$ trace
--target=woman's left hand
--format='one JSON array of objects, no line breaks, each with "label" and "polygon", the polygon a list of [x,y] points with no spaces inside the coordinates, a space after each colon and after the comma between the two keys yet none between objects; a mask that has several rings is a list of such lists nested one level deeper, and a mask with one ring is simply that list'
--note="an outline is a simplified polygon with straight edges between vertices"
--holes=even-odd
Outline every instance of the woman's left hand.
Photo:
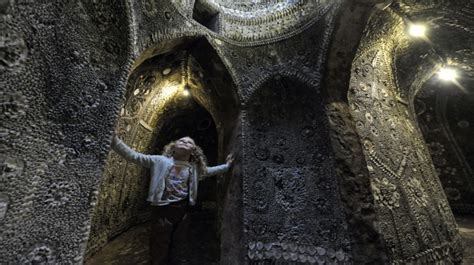
[{"label": "woman's left hand", "polygon": [[226,161],[227,165],[232,166],[234,159],[233,154],[229,154],[226,159]]}]

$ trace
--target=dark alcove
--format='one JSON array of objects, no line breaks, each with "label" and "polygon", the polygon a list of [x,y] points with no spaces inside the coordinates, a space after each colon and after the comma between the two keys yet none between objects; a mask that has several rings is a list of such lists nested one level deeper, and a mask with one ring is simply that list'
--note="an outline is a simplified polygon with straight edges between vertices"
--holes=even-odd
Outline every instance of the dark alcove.
[{"label": "dark alcove", "polygon": [[[207,110],[195,102],[192,98],[187,98],[187,108],[180,109],[166,117],[162,127],[157,136],[155,146],[156,153],[161,153],[164,146],[170,142],[183,137],[188,136],[195,140],[196,145],[200,146],[203,150],[208,162],[209,167],[217,164],[218,139],[216,127],[212,117]],[[189,234],[190,241],[189,246],[190,253],[188,253],[191,264],[211,264],[218,261],[219,247],[217,233],[217,183],[215,177],[210,177],[199,182],[198,197],[196,205],[192,207],[191,214],[191,222]]]}]

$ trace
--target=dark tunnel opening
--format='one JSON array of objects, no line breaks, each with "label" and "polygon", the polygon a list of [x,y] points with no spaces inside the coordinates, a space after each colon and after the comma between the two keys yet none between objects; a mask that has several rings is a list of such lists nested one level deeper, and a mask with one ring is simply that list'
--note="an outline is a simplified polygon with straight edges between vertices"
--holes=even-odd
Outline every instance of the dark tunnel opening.
[{"label": "dark tunnel opening", "polygon": [[[188,259],[193,264],[211,264],[218,261],[219,249],[219,244],[217,234],[217,184],[215,176],[200,181],[198,191],[199,194],[196,205],[191,208],[191,221],[189,237],[190,242],[189,247]],[[170,115],[164,123],[162,128],[158,134],[154,148],[158,154],[162,151],[164,146],[170,142],[183,137],[188,136],[192,138],[198,146],[202,148],[207,159],[209,167],[217,164],[218,148],[218,136],[214,120],[206,109],[201,106],[191,98],[187,99],[189,107],[178,111],[175,115]]]}]

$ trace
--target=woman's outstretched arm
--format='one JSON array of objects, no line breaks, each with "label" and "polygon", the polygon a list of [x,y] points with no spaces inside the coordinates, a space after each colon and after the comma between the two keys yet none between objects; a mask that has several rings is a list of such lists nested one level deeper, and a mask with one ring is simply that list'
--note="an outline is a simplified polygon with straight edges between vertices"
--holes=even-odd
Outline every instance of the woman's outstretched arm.
[{"label": "woman's outstretched arm", "polygon": [[232,154],[229,154],[226,159],[226,163],[224,164],[212,167],[207,167],[204,175],[207,177],[207,176],[211,176],[221,174],[227,172],[232,165],[234,159]]},{"label": "woman's outstretched arm", "polygon": [[145,167],[151,167],[153,163],[153,156],[140,153],[132,149],[116,136],[115,135],[112,141],[112,149],[128,161],[138,164]]}]

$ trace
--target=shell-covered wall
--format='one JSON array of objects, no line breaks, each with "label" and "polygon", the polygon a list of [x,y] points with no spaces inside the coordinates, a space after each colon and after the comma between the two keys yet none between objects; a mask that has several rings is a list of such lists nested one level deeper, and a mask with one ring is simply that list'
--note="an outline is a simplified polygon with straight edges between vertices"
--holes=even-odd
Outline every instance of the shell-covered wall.
[{"label": "shell-covered wall", "polygon": [[82,262],[90,228],[90,212],[96,197],[101,174],[108,151],[111,135],[132,56],[130,18],[130,7],[126,2],[52,1],[6,1],[1,4],[1,39],[0,78],[2,83],[1,146],[1,164],[0,191],[2,202],[7,201],[0,219],[0,261],[6,264],[33,263],[54,264],[77,263]]},{"label": "shell-covered wall", "polygon": [[334,169],[334,161],[329,142],[322,140],[329,138],[328,126],[320,91],[305,85],[297,79],[284,76],[276,76],[263,84],[250,99],[244,110],[242,127],[244,179],[244,225],[248,255],[251,260],[275,259],[314,263],[327,262],[336,262],[341,263],[351,261],[351,249],[344,212],[339,193],[339,182]]},{"label": "shell-covered wall", "polygon": [[[160,150],[152,150],[157,136],[164,122],[163,113],[176,111],[176,109],[190,107],[182,100],[182,62],[183,58],[175,58],[175,61],[165,61],[160,64],[146,62],[132,73],[128,79],[126,100],[120,111],[120,117],[117,125],[119,132],[118,136],[134,149],[143,153],[155,153]],[[138,221],[146,219],[146,205],[147,187],[149,180],[148,171],[142,167],[129,163],[114,152],[110,152],[102,179],[101,191],[98,197],[98,205],[94,210],[94,214],[88,250],[92,252],[106,244],[111,238]]]},{"label": "shell-covered wall", "polygon": [[390,261],[395,264],[420,263],[432,263],[442,260],[453,262],[460,262],[462,250],[459,236],[456,230],[456,224],[447,200],[430,158],[429,153],[414,118],[410,113],[409,107],[399,96],[400,89],[394,77],[394,58],[399,44],[403,42],[405,25],[400,17],[391,10],[374,12],[366,30],[372,34],[361,43],[353,63],[348,97],[351,113],[354,119],[357,131],[363,144],[373,195],[375,200],[378,228],[387,245]]}]

